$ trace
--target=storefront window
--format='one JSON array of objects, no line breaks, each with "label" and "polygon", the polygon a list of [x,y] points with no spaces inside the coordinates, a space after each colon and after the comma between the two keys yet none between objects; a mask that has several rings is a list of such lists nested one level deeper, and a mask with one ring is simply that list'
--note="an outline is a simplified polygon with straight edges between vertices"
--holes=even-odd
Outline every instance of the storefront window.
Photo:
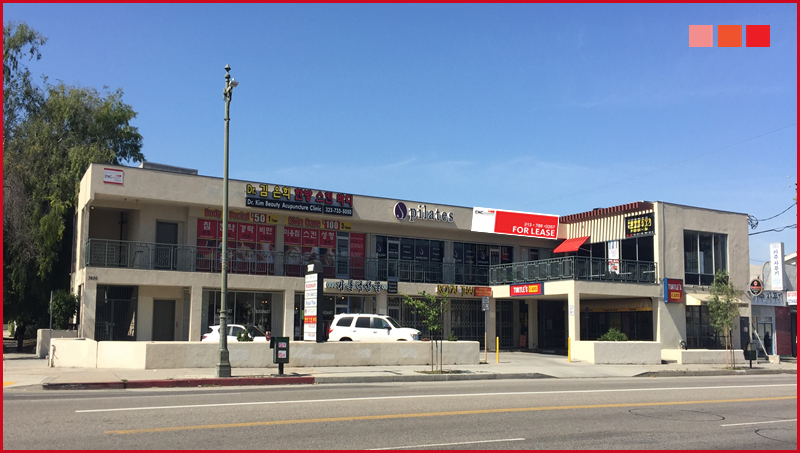
[{"label": "storefront window", "polygon": [[695,285],[710,285],[716,272],[722,270],[727,270],[727,236],[722,234],[707,233],[684,231],[685,280],[686,284]]},{"label": "storefront window", "polygon": [[725,337],[717,334],[710,323],[710,319],[707,305],[701,306],[686,306],[686,313],[687,349],[724,349],[725,341]]}]

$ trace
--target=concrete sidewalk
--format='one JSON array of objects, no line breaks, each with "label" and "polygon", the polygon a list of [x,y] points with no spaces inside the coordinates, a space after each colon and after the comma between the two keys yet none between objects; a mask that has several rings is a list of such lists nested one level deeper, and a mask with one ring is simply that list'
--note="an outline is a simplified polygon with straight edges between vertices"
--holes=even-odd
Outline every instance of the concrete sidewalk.
[{"label": "concrete sidewalk", "polygon": [[233,368],[233,378],[215,379],[215,368],[147,370],[67,368],[49,368],[47,360],[35,358],[32,354],[4,353],[4,390],[78,389],[99,388],[191,387],[199,386],[340,383],[394,382],[497,379],[577,378],[684,376],[702,375],[767,374],[796,374],[797,368],[796,361],[775,364],[762,360],[749,369],[749,363],[737,364],[737,371],[726,370],[724,365],[716,364],[680,365],[674,363],[657,365],[594,365],[583,362],[571,362],[564,356],[522,352],[501,352],[498,364],[495,355],[489,355],[489,364],[445,366],[446,374],[427,374],[431,368],[423,365],[407,366],[301,367],[285,367],[284,378],[279,378],[277,366],[265,368]]}]

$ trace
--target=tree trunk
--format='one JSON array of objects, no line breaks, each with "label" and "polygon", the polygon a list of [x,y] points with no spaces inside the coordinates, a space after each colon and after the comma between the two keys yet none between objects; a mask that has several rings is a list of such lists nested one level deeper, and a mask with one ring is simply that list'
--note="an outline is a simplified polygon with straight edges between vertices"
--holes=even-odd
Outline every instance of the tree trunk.
[{"label": "tree trunk", "polygon": [[725,330],[725,352],[726,364],[726,368],[730,367],[729,366],[728,355],[728,329],[726,325]]}]

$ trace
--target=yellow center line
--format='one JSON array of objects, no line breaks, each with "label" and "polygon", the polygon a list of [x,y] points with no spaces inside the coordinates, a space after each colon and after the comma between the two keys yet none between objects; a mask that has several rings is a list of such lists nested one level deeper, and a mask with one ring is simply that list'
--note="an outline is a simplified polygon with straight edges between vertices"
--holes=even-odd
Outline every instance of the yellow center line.
[{"label": "yellow center line", "polygon": [[522,412],[580,409],[614,408],[627,407],[658,406],[746,402],[768,401],[792,399],[796,399],[796,396],[782,397],[756,398],[741,399],[668,402],[585,405],[538,407],[491,409],[439,412],[377,415],[325,418],[269,421],[223,424],[187,426],[109,431],[104,432],[108,434],[128,434],[166,432],[176,431],[210,429],[249,427],[295,424],[352,421],[397,419],[402,418],[428,417]]},{"label": "yellow center line", "polygon": [[9,382],[3,381],[3,385],[4,387],[6,386],[15,384],[15,382]]}]

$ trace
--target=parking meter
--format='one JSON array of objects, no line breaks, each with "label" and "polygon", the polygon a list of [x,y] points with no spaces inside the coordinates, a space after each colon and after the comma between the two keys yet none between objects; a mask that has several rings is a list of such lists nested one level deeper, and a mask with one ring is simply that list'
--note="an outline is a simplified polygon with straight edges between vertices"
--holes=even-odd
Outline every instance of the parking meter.
[{"label": "parking meter", "polygon": [[272,337],[270,341],[273,352],[273,362],[279,365],[279,375],[283,375],[283,365],[289,362],[289,337]]}]

